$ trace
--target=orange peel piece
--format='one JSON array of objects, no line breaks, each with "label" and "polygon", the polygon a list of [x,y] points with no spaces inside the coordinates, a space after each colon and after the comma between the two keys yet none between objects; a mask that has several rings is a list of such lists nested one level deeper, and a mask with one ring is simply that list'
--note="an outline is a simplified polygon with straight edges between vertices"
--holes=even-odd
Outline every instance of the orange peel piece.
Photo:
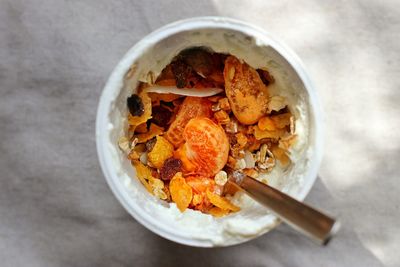
[{"label": "orange peel piece", "polygon": [[183,177],[182,178],[182,173],[178,172],[171,180],[170,183],[169,188],[171,196],[173,202],[175,202],[178,208],[181,212],[185,211],[189,206],[192,200],[193,195],[192,188],[188,185]]},{"label": "orange peel piece", "polygon": [[239,211],[240,209],[239,207],[233,204],[227,199],[216,194],[212,192],[208,189],[206,192],[208,198],[212,204],[221,209],[225,210],[229,210],[235,212]]}]

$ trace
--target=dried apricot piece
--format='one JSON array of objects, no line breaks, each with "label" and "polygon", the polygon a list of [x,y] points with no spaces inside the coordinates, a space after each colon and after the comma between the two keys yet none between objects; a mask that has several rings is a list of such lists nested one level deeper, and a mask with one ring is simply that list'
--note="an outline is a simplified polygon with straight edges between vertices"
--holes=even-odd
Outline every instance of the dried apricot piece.
[{"label": "dried apricot piece", "polygon": [[192,118],[199,117],[211,117],[211,102],[206,99],[198,97],[186,97],[179,109],[179,110],[174,121],[173,121],[165,135],[169,142],[173,144],[176,148],[184,142],[183,136],[182,135],[186,125]]},{"label": "dried apricot piece", "polygon": [[152,150],[147,155],[148,159],[152,165],[158,169],[162,167],[164,163],[164,161],[173,156],[174,147],[163,137],[161,136],[156,136],[156,142]]},{"label": "dried apricot piece", "polygon": [[230,211],[236,212],[240,210],[241,209],[237,206],[233,204],[227,199],[216,194],[212,192],[209,189],[206,191],[207,197],[214,206],[215,204],[215,206],[225,210],[232,210]]},{"label": "dried apricot piece", "polygon": [[185,180],[182,176],[182,173],[179,172],[171,179],[169,187],[170,192],[172,200],[175,202],[179,210],[182,212],[188,207],[192,200],[193,193],[192,192],[192,188],[187,184]]},{"label": "dried apricot piece", "polygon": [[160,135],[164,132],[164,128],[160,127],[155,124],[151,123],[149,128],[148,132],[141,134],[139,134],[135,136],[138,140],[138,143],[142,143],[146,142],[151,139],[158,135]]}]

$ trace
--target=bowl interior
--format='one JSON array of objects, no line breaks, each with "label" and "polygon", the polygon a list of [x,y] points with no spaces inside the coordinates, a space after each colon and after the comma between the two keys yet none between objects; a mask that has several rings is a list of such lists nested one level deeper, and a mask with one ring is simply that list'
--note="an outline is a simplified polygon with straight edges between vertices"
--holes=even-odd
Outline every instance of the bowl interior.
[{"label": "bowl interior", "polygon": [[126,117],[127,113],[126,98],[134,92],[139,81],[147,81],[156,77],[175,55],[185,48],[196,46],[205,46],[217,52],[228,53],[242,59],[255,68],[267,68],[276,79],[276,86],[270,89],[272,94],[284,95],[291,104],[291,111],[302,120],[299,130],[303,136],[296,152],[299,156],[295,164],[288,171],[275,173],[268,180],[270,184],[287,192],[298,199],[303,199],[310,189],[315,179],[320,159],[321,144],[317,101],[308,79],[296,56],[261,30],[243,23],[226,19],[204,18],[179,22],[165,27],[144,38],[127,53],[113,71],[104,89],[99,105],[97,123],[97,145],[100,162],[107,180],[114,193],[129,213],[146,227],[164,237],[183,244],[206,247],[218,245],[230,245],[243,242],[265,233],[279,223],[276,217],[268,213],[258,204],[253,203],[237,214],[218,219],[190,210],[180,213],[174,204],[170,205],[159,200],[149,194],[135,176],[135,170],[118,147],[118,139],[125,134],[127,127]]}]

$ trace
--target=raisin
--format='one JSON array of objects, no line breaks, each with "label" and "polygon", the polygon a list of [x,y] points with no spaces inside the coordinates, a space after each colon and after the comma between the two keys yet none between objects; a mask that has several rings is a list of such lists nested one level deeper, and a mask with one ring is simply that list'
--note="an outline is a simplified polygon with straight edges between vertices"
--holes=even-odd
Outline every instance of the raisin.
[{"label": "raisin", "polygon": [[182,161],[178,159],[172,158],[166,159],[161,169],[160,170],[160,178],[163,180],[171,180],[177,172],[180,172],[182,168]]},{"label": "raisin", "polygon": [[130,112],[132,116],[141,116],[143,113],[144,115],[144,105],[141,98],[136,94],[134,94],[127,98],[127,105]]},{"label": "raisin", "polygon": [[193,75],[193,71],[191,67],[180,60],[178,60],[171,63],[172,71],[174,75],[176,82],[176,86],[179,88],[184,88],[186,87],[188,83],[189,77]]},{"label": "raisin", "polygon": [[170,119],[172,115],[172,112],[168,109],[167,108],[160,105],[161,106],[157,106],[153,107],[152,112],[152,122],[162,127],[166,128]]},{"label": "raisin", "polygon": [[208,76],[212,72],[214,67],[213,62],[212,54],[207,51],[204,49],[199,47],[195,47],[195,48],[186,49],[180,53],[180,56],[184,62],[188,65],[195,71],[200,74],[204,76]]}]

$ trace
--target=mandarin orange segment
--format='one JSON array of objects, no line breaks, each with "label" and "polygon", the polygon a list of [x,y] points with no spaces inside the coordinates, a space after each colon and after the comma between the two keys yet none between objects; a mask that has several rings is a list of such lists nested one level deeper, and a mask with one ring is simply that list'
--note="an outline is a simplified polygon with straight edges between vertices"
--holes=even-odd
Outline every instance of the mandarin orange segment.
[{"label": "mandarin orange segment", "polygon": [[211,117],[212,112],[211,109],[211,102],[205,98],[195,97],[186,97],[181,106],[178,112],[174,121],[173,121],[165,135],[169,142],[173,144],[175,147],[179,147],[184,141],[182,135],[186,125],[192,118],[199,117]]},{"label": "mandarin orange segment", "polygon": [[182,173],[179,172],[171,179],[170,183],[169,188],[172,200],[175,202],[179,210],[182,212],[187,208],[188,208],[190,203],[191,203],[193,194],[192,192],[192,188],[187,184],[185,180],[182,176]]},{"label": "mandarin orange segment", "polygon": [[208,198],[212,204],[221,209],[228,210],[235,212],[239,211],[240,209],[239,207],[231,203],[229,200],[214,193],[209,190],[207,190],[206,193]]},{"label": "mandarin orange segment", "polygon": [[186,142],[179,150],[180,152],[180,159],[182,160],[184,169],[189,172],[195,172],[200,175],[208,177],[213,176],[221,170],[227,162],[229,151],[229,141],[222,127],[218,125],[211,120],[203,117],[204,118],[194,118],[189,121],[186,126],[183,133],[183,137]]}]

